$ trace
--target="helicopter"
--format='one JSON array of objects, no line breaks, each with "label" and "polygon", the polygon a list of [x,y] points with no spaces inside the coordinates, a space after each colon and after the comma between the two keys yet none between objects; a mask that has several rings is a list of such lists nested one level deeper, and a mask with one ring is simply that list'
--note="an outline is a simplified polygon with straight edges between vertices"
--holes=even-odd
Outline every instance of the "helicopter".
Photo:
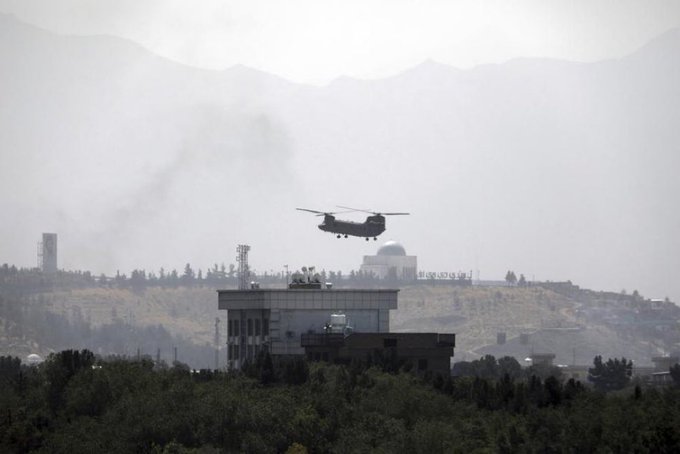
[{"label": "helicopter", "polygon": [[[330,212],[325,212],[303,208],[295,208],[298,210],[313,213],[319,216],[324,216],[324,221],[317,226],[320,230],[336,234],[336,238],[348,238],[349,236],[364,237],[368,242],[371,237],[376,240],[379,235],[385,231],[385,216],[398,215],[408,215],[411,213],[399,212],[395,212],[383,213],[349,207],[339,206],[337,207],[350,211]],[[358,222],[341,220],[337,220],[334,215],[338,214],[352,212],[357,212],[357,211],[371,214],[369,215],[364,222]]]}]

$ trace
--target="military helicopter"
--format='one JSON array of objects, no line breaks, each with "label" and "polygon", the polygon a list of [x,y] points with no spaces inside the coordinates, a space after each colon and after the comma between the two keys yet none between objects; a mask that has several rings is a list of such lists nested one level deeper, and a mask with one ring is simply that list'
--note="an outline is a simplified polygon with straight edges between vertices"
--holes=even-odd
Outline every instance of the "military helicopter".
[{"label": "military helicopter", "polygon": [[[336,234],[336,238],[348,238],[349,236],[364,237],[367,241],[372,237],[375,241],[379,235],[385,231],[385,216],[396,215],[408,215],[411,213],[397,212],[383,213],[360,209],[340,206],[337,207],[349,211],[331,212],[325,212],[302,208],[295,208],[298,210],[314,213],[318,216],[324,216],[323,222],[317,227],[324,231]],[[363,222],[359,222],[340,220],[336,220],[334,215],[343,213],[354,212],[358,211],[372,214]]]}]

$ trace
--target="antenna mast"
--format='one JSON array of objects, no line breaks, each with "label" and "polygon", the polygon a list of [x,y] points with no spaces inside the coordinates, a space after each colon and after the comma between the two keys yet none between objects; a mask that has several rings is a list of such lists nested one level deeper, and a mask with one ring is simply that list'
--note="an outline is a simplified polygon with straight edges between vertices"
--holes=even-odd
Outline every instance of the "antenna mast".
[{"label": "antenna mast", "polygon": [[237,246],[237,255],[236,260],[239,265],[238,273],[239,283],[239,290],[244,290],[248,288],[248,276],[249,272],[248,259],[248,253],[250,249],[250,245],[241,244]]}]

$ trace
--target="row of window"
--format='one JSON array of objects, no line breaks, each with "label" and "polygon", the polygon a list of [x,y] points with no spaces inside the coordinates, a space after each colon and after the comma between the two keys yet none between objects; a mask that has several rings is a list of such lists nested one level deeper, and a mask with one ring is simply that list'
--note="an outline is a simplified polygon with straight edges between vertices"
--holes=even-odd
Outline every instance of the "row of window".
[{"label": "row of window", "polygon": [[[269,321],[267,318],[261,319],[253,319],[249,318],[246,322],[245,330],[247,336],[269,336]],[[240,320],[228,320],[228,337],[241,336],[241,327]]]}]

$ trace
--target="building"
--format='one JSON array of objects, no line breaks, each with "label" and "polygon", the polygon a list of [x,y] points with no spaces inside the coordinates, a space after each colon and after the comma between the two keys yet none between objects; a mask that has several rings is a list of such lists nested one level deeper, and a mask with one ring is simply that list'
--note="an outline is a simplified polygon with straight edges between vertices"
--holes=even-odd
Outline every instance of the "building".
[{"label": "building", "polygon": [[301,334],[316,333],[323,333],[328,329],[332,314],[342,313],[354,332],[389,333],[389,311],[397,308],[397,289],[334,289],[319,282],[311,282],[305,285],[295,281],[289,288],[273,289],[218,290],[218,309],[227,311],[228,327],[227,339],[229,366],[238,370],[246,359],[251,360],[262,350],[266,349],[273,355],[304,355],[305,351],[300,342]]},{"label": "building", "polygon": [[372,274],[376,277],[382,279],[391,278],[401,280],[415,280],[417,277],[417,256],[407,256],[404,248],[400,243],[390,240],[383,244],[378,250],[376,255],[372,256],[364,256],[360,271],[364,273]]},{"label": "building", "polygon": [[554,360],[556,355],[552,353],[532,353],[530,357],[532,365],[553,366]]},{"label": "building", "polygon": [[42,242],[39,243],[38,250],[39,266],[42,272],[47,273],[55,273],[57,270],[57,233],[42,233]]},{"label": "building", "polygon": [[652,361],[654,365],[654,372],[668,372],[670,369],[672,367],[680,362],[680,357],[674,356],[668,355],[670,356],[660,356],[652,357]]},{"label": "building", "polygon": [[450,376],[451,360],[454,353],[455,341],[455,334],[421,333],[363,333],[353,332],[349,334],[326,332],[328,333],[305,334],[301,335],[301,344],[304,349],[308,360],[344,363],[372,360],[393,361],[400,366],[407,366],[418,373],[430,372],[446,376]]}]

